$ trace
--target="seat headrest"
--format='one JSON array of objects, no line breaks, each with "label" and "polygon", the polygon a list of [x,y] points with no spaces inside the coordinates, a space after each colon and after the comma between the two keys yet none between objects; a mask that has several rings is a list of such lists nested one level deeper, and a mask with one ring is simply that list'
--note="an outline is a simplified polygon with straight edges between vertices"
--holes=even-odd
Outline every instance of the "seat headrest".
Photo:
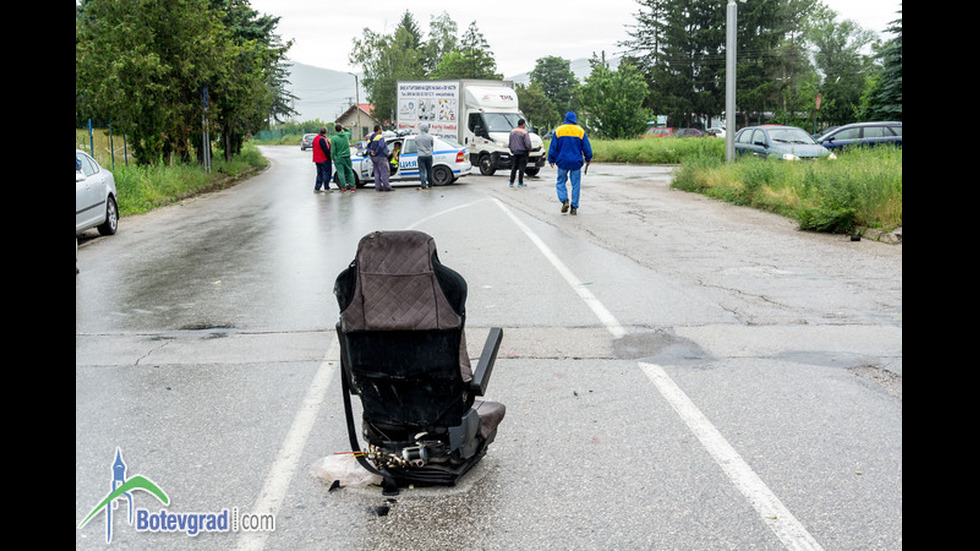
[{"label": "seat headrest", "polygon": [[377,231],[363,237],[359,242],[355,259],[356,281],[351,303],[340,313],[344,330],[410,330],[453,329],[462,327],[462,315],[453,308],[442,289],[434,271],[438,262],[434,239],[427,234],[417,231]]}]

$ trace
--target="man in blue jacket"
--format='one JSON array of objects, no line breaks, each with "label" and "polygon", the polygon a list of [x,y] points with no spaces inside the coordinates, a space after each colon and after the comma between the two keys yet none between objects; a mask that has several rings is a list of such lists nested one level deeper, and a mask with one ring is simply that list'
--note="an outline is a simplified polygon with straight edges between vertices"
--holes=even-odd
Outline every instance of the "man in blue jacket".
[{"label": "man in blue jacket", "polygon": [[[556,187],[558,199],[562,204],[561,209],[562,213],[568,212],[570,207],[570,214],[575,215],[579,206],[581,174],[581,167],[590,163],[593,157],[590,143],[585,131],[581,126],[577,125],[577,118],[574,112],[570,111],[566,114],[564,124],[555,129],[554,134],[549,147],[548,158],[549,165],[553,167],[557,164],[558,170]],[[569,201],[568,191],[566,183],[571,180],[571,201]]]},{"label": "man in blue jacket", "polygon": [[375,187],[377,191],[392,191],[389,180],[389,151],[383,136],[381,125],[375,125],[373,134],[368,139],[367,151],[373,164],[373,171],[375,183]]}]

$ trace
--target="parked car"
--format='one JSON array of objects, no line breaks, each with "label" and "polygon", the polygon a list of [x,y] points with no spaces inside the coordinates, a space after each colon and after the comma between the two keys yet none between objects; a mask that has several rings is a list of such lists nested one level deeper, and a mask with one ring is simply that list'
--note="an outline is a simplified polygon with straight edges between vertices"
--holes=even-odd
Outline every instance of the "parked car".
[{"label": "parked car", "polygon": [[675,131],[678,130],[676,127],[652,127],[647,129],[644,135],[646,137],[664,137],[673,136]]},{"label": "parked car", "polygon": [[706,133],[712,136],[719,137],[726,137],[726,131],[725,127],[710,127],[706,129]]},{"label": "parked car", "polygon": [[811,134],[811,135],[815,140],[822,135],[827,134],[841,127],[839,126],[830,126],[826,128]]},{"label": "parked car", "polygon": [[304,151],[308,149],[313,147],[313,140],[318,135],[314,133],[310,133],[304,135],[301,140],[301,150]]},{"label": "parked car", "polygon": [[673,136],[679,138],[702,137],[706,136],[707,134],[699,129],[693,128],[680,128],[674,132]]},{"label": "parked car", "polygon": [[816,142],[812,137],[800,128],[788,126],[771,125],[746,127],[739,130],[735,137],[734,144],[736,154],[742,157],[746,155],[786,160],[795,160],[810,158],[826,157],[836,159],[836,155]]},{"label": "parked car", "polygon": [[76,235],[95,227],[100,234],[106,236],[115,234],[118,228],[119,215],[116,199],[117,195],[115,182],[112,173],[100,166],[96,160],[83,151],[76,149]]},{"label": "parked car", "polygon": [[[434,144],[433,153],[433,183],[440,186],[456,182],[459,178],[470,174],[472,168],[466,148],[456,142],[433,135]],[[418,154],[414,135],[388,137],[386,134],[385,139],[390,153],[394,153],[398,149],[398,165],[390,174],[390,183],[409,181],[414,184],[419,183]],[[358,188],[374,180],[373,163],[363,150],[364,141],[351,148],[351,159]]]},{"label": "parked car", "polygon": [[902,122],[863,122],[849,124],[826,131],[816,138],[816,141],[828,149],[837,150],[852,146],[864,146],[887,145],[902,146]]}]

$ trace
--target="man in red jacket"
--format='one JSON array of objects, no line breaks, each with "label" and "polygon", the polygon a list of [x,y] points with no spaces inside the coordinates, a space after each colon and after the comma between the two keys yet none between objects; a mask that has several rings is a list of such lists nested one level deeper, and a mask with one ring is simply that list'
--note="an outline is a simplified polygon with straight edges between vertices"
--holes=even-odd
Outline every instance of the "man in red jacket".
[{"label": "man in red jacket", "polygon": [[312,150],[313,150],[313,160],[316,166],[316,171],[315,192],[319,192],[322,184],[323,191],[330,191],[329,186],[329,182],[332,176],[332,165],[330,153],[330,143],[326,137],[327,131],[326,127],[321,127],[318,134],[314,139]]}]

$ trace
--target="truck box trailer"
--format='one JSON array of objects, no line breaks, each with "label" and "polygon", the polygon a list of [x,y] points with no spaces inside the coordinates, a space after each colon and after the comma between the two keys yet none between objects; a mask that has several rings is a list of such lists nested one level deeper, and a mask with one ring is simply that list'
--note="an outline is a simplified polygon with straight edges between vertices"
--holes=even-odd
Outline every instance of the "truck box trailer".
[{"label": "truck box trailer", "polygon": [[[518,120],[527,118],[519,111],[518,100],[512,81],[462,79],[430,81],[398,81],[397,86],[397,109],[396,122],[397,130],[417,132],[422,124],[429,124],[429,133],[455,141],[467,147],[472,165],[479,167],[482,174],[491,176],[498,169],[509,169],[513,163],[509,147],[509,134],[517,125]],[[547,154],[540,136],[529,131],[533,150],[529,153],[526,174],[534,176],[546,162]]]}]

